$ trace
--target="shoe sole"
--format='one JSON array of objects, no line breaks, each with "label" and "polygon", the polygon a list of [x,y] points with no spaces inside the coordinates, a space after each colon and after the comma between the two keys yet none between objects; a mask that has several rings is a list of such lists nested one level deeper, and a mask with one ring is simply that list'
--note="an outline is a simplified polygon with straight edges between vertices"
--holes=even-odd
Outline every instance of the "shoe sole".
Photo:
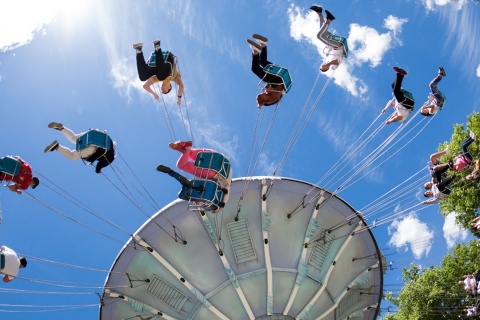
[{"label": "shoe sole", "polygon": [[253,34],[252,37],[257,40],[265,42],[269,41],[267,40],[269,39],[265,37],[258,34]]},{"label": "shoe sole", "polygon": [[59,128],[57,129],[63,128],[63,124],[54,122],[52,122],[48,124],[48,127],[51,128],[55,129]]},{"label": "shoe sole", "polygon": [[252,46],[261,51],[262,49],[260,45],[252,40],[248,39],[247,38],[247,43]]},{"label": "shoe sole", "polygon": [[44,149],[44,153],[46,153],[53,150],[58,144],[58,143],[59,142],[55,141],[53,142]]}]

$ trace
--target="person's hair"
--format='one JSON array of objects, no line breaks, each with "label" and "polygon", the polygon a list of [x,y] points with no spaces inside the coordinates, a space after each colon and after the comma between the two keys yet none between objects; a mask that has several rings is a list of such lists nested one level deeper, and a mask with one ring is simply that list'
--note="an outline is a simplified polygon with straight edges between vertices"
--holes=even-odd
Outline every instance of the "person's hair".
[{"label": "person's hair", "polygon": [[172,86],[170,82],[169,83],[170,87],[165,93],[161,92],[164,94],[168,94],[172,89]]},{"label": "person's hair", "polygon": [[21,257],[20,259],[19,257],[20,264],[21,266],[26,267],[27,265],[27,261],[25,257]]},{"label": "person's hair", "polygon": [[430,193],[430,195],[426,193],[430,192],[432,192],[428,190],[424,192],[424,197],[428,198],[432,196]]},{"label": "person's hair", "polygon": [[281,94],[279,98],[279,99],[274,102],[267,104],[263,104],[263,106],[269,106],[279,103],[283,96],[283,94]]},{"label": "person's hair", "polygon": [[32,182],[35,184],[30,188],[34,189],[39,185],[40,181],[38,177],[32,177]]}]

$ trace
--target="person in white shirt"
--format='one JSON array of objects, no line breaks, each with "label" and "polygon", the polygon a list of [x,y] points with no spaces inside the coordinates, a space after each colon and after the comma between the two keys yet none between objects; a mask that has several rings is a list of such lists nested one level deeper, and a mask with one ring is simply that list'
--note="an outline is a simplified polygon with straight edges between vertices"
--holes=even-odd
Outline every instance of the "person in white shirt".
[{"label": "person in white shirt", "polygon": [[326,59],[319,69],[323,72],[330,70],[335,70],[342,61],[343,61],[345,54],[344,46],[342,42],[332,39],[332,33],[328,31],[329,23],[336,18],[327,10],[325,10],[326,15],[327,19],[325,20],[322,14],[323,8],[317,5],[313,5],[309,8],[314,11],[318,14],[320,21],[320,30],[317,35],[318,39],[327,45]]},{"label": "person in white shirt", "polygon": [[25,268],[27,265],[27,260],[23,257],[18,258],[18,257],[15,251],[3,245],[0,249],[0,273],[3,274],[3,282],[9,282],[13,280],[17,277],[20,268]]}]

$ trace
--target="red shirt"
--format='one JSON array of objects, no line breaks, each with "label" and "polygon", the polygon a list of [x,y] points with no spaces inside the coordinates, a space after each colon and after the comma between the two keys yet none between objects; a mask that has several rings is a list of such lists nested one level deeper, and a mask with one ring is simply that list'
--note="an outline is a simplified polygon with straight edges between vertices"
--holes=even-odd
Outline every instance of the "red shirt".
[{"label": "red shirt", "polygon": [[10,175],[4,173],[0,173],[0,180],[10,181],[11,180],[16,183],[18,184],[21,189],[26,190],[29,186],[32,179],[32,170],[29,164],[24,161],[24,160],[17,156],[13,157],[21,162],[21,165],[20,170],[18,174],[18,175],[13,177],[13,180]]}]

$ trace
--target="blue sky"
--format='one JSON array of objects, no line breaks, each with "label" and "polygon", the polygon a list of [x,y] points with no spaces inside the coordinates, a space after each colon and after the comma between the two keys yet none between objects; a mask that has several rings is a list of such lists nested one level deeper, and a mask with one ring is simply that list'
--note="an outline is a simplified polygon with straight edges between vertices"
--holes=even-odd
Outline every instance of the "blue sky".
[{"label": "blue sky", "polygon": [[[33,315],[24,310],[59,309],[59,305],[84,306],[80,309],[34,313],[38,319],[93,319],[98,315],[98,298],[106,273],[128,236],[73,205],[47,187],[54,184],[132,234],[147,219],[108,180],[80,162],[70,162],[57,153],[42,154],[44,147],[55,139],[68,147],[68,143],[59,132],[46,128],[49,122],[58,121],[77,132],[93,128],[106,129],[117,144],[117,149],[161,208],[175,199],[180,186],[175,180],[154,171],[158,163],[174,167],[178,154],[167,147],[170,140],[186,138],[174,94],[164,96],[165,104],[156,102],[143,88],[137,76],[133,43],[144,42],[145,56],[150,52],[152,39],[161,39],[163,48],[177,54],[185,88],[185,97],[195,145],[215,149],[231,157],[234,178],[246,175],[257,112],[255,97],[259,91],[257,78],[250,70],[251,51],[245,41],[253,32],[268,36],[269,60],[289,69],[294,81],[291,91],[284,97],[254,175],[271,175],[279,161],[303,106],[310,107],[329,77],[333,78],[315,108],[293,150],[277,174],[314,183],[319,181],[374,120],[391,97],[392,67],[399,66],[409,71],[403,86],[415,95],[417,111],[429,93],[428,84],[442,64],[447,74],[438,87],[447,97],[444,109],[420,132],[427,120],[416,117],[407,127],[424,122],[409,135],[420,134],[387,161],[338,195],[359,210],[421,170],[440,143],[450,139],[455,122],[465,124],[467,115],[479,108],[480,54],[478,50],[480,22],[478,5],[465,0],[452,4],[446,0],[390,1],[348,1],[316,2],[337,16],[331,27],[334,32],[348,38],[350,54],[334,74],[321,74],[309,104],[306,100],[317,76],[324,46],[315,38],[319,28],[317,15],[308,9],[313,3],[302,1],[266,1],[253,5],[248,1],[225,2],[211,1],[47,1],[0,1],[0,92],[3,133],[0,138],[1,155],[20,155],[43,176],[41,185],[30,193],[44,203],[77,220],[114,238],[110,239],[56,213],[26,196],[18,196],[2,188],[0,198],[3,219],[0,227],[1,243],[31,257],[28,268],[21,271],[22,279],[0,286],[2,304],[0,311],[13,310],[8,319],[24,319]],[[401,282],[401,268],[412,262],[419,264],[436,264],[455,242],[469,240],[468,234],[454,226],[453,215],[443,219],[436,206],[414,208],[399,199],[394,207],[369,217],[369,222],[385,216],[387,220],[373,229],[379,246],[396,268],[385,275],[385,290],[395,290]],[[383,129],[362,154],[350,155],[355,158],[348,168],[359,162],[400,125],[392,124]],[[405,193],[419,201],[422,182]],[[267,106],[262,131],[263,136],[273,110]],[[174,132],[170,133],[163,115],[166,107]],[[116,175],[107,167],[104,174],[113,180]],[[30,290],[26,293],[12,293],[4,289]],[[56,262],[83,267],[61,266]]]}]

